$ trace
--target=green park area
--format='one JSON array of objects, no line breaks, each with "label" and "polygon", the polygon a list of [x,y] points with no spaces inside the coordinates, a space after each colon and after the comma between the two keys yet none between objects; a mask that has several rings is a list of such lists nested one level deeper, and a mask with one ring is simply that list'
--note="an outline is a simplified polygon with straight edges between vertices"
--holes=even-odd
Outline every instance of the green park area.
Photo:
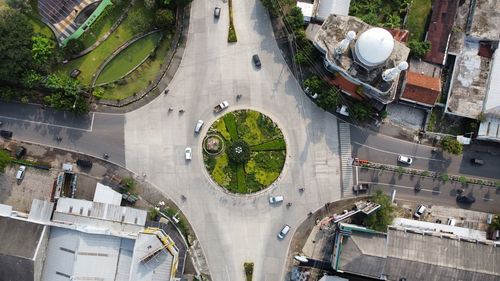
[{"label": "green park area", "polygon": [[151,54],[156,47],[161,37],[161,32],[156,32],[138,40],[130,45],[113,58],[104,68],[97,79],[96,84],[108,83],[119,79],[126,75],[131,70],[142,62]]},{"label": "green park area", "polygon": [[432,0],[413,0],[408,16],[406,27],[410,32],[410,39],[418,40],[419,41],[423,40],[426,30],[425,31],[426,26],[426,22],[430,14],[432,6]]},{"label": "green park area", "polygon": [[211,125],[203,142],[205,166],[214,181],[221,186],[234,193],[250,193],[259,191],[271,185],[280,175],[286,159],[286,144],[282,132],[274,122],[264,114],[250,110],[239,110],[225,114]]}]

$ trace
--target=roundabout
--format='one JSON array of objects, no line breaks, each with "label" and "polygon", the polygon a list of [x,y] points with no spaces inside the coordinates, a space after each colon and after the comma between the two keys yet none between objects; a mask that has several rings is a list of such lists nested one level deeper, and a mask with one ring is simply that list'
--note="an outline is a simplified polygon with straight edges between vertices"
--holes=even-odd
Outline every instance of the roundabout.
[{"label": "roundabout", "polygon": [[272,184],[281,174],[286,158],[286,144],[281,130],[274,121],[267,116],[259,112],[245,109],[231,112],[218,119],[211,125],[203,142],[203,158],[205,167],[213,180],[220,186],[233,193],[246,194],[260,191]]}]

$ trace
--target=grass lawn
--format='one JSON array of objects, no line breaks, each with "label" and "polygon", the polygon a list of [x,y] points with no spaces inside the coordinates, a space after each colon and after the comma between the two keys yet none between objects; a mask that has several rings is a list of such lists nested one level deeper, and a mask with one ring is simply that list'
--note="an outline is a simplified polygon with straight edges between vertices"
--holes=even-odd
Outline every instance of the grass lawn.
[{"label": "grass lawn", "polygon": [[413,39],[420,41],[423,40],[425,33],[426,23],[431,11],[432,4],[432,0],[413,0],[409,13],[407,23],[407,28],[410,32],[410,40]]},{"label": "grass lawn", "polygon": [[106,9],[99,17],[83,35],[79,38],[83,43],[86,48],[93,44],[101,37],[110,30],[112,26],[121,15],[123,11],[129,4],[130,0],[125,0],[118,4],[114,4],[106,8]]},{"label": "grass lawn", "polygon": [[161,32],[156,32],[145,37],[135,42],[127,48],[121,52],[110,62],[107,65],[103,70],[97,80],[97,84],[115,81],[119,79],[136,66],[145,58],[148,57],[155,48],[161,36]]},{"label": "grass lawn", "polygon": [[[77,78],[85,85],[90,85],[92,78],[92,76],[103,61],[117,48],[132,38],[135,34],[132,33],[132,22],[128,16],[111,36],[92,52],[82,57],[71,61],[68,64],[62,65],[55,71],[61,72],[67,75],[74,69],[78,69],[82,72]],[[132,9],[136,9],[145,14],[149,17],[153,17],[153,12],[146,9],[142,1],[138,1]]]},{"label": "grass lawn", "polygon": [[169,50],[171,43],[172,35],[165,35],[159,45],[156,51],[156,55],[154,59],[150,58],[144,62],[141,66],[125,78],[123,83],[114,83],[105,87],[105,92],[103,98],[120,100],[139,92],[147,87],[151,81],[153,81],[159,73],[160,69]]},{"label": "grass lawn", "polygon": [[204,154],[205,166],[216,183],[232,192],[237,193],[251,193],[264,189],[275,181],[280,174],[284,165],[286,157],[286,145],[281,132],[274,122],[268,117],[258,112],[249,110],[240,110],[228,113],[212,124],[209,130],[209,134],[218,134],[223,137],[225,143],[225,147],[229,147],[233,139],[230,135],[236,131],[239,139],[251,141],[254,146],[250,146],[251,150],[250,160],[245,164],[235,164],[229,160],[226,152],[222,152],[220,155],[215,157]]}]

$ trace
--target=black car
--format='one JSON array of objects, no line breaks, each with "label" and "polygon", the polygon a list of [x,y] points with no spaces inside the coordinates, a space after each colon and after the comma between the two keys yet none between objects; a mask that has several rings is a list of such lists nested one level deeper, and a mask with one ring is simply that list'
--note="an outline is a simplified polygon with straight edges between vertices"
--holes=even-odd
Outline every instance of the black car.
[{"label": "black car", "polygon": [[461,196],[457,196],[456,201],[457,199],[457,202],[465,204],[471,204],[475,202],[475,198],[471,196],[459,195]]},{"label": "black car", "polygon": [[5,138],[11,138],[13,133],[11,132],[13,131],[1,130],[0,131],[0,136],[4,137]]},{"label": "black car", "polygon": [[26,148],[22,146],[20,146],[16,148],[15,153],[16,158],[19,159],[23,157],[26,153]]},{"label": "black car", "polygon": [[76,162],[79,167],[80,165],[80,167],[89,169],[92,168],[93,163],[89,160],[82,159],[78,159]]},{"label": "black car", "polygon": [[260,68],[261,66],[261,62],[259,56],[256,54],[252,56],[253,63],[254,63],[256,67]]}]

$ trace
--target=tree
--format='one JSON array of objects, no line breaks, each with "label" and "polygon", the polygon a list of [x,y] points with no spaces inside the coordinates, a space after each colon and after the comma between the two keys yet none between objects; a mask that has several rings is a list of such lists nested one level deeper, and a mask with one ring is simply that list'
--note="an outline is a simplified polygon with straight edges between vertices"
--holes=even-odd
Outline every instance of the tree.
[{"label": "tree", "polygon": [[302,29],[302,28],[304,24],[304,18],[302,12],[302,10],[298,7],[293,7],[290,12],[286,17],[286,20],[290,26],[294,31],[297,30]]},{"label": "tree", "polygon": [[50,65],[53,58],[54,44],[50,40],[50,39],[42,35],[36,35],[32,37],[33,46],[32,44],[32,57],[34,62],[37,66],[41,67],[48,64]]},{"label": "tree", "polygon": [[160,28],[164,28],[169,26],[173,26],[175,22],[175,17],[174,13],[170,10],[166,9],[160,9],[156,11],[155,25]]},{"label": "tree", "polygon": [[373,213],[367,217],[364,221],[364,225],[368,227],[377,231],[386,232],[387,230],[387,226],[391,224],[395,216],[395,207],[392,205],[390,196],[384,194],[381,190],[377,190],[375,194],[371,197],[371,201],[380,205],[381,207]]},{"label": "tree", "polygon": [[399,28],[401,25],[401,19],[397,13],[392,13],[394,14],[389,15],[385,24],[383,25],[390,28]]},{"label": "tree", "polygon": [[152,10],[156,8],[156,0],[144,0],[144,4],[146,8]]},{"label": "tree", "polygon": [[369,118],[371,114],[371,110],[370,106],[365,104],[366,103],[355,103],[351,106],[347,108],[351,116],[355,119],[359,121],[363,121]]},{"label": "tree", "polygon": [[463,146],[459,141],[452,137],[446,137],[441,141],[441,145],[444,151],[457,155],[461,154],[463,151]]},{"label": "tree", "polygon": [[32,10],[32,8],[29,0],[7,0],[6,2],[8,6],[22,13],[26,14],[31,12]]},{"label": "tree", "polygon": [[0,172],[4,172],[6,167],[10,162],[11,161],[11,157],[10,156],[6,150],[0,150]]},{"label": "tree", "polygon": [[410,54],[415,57],[417,58],[421,58],[423,57],[430,51],[431,47],[431,43],[427,41],[423,41],[411,40],[408,44],[409,49],[410,47]]},{"label": "tree", "polygon": [[237,164],[243,164],[247,163],[250,159],[250,148],[248,144],[245,141],[241,140],[237,140],[230,145],[227,152],[229,160]]},{"label": "tree", "polygon": [[84,43],[81,40],[77,39],[70,39],[63,48],[63,53],[65,57],[70,58],[75,55],[79,53],[85,49]]},{"label": "tree", "polygon": [[83,95],[84,91],[82,86],[79,81],[66,76],[51,74],[45,80],[43,84],[44,87],[53,93],[43,98],[45,102],[56,110],[67,110],[79,114],[85,114],[90,110],[87,98]]},{"label": "tree", "polygon": [[306,87],[306,91],[311,95],[313,95],[317,93],[318,95],[322,93],[326,88],[326,83],[318,76],[314,75],[307,78],[304,82],[304,86]]},{"label": "tree", "polygon": [[336,108],[341,105],[341,93],[340,93],[338,88],[334,87],[333,87],[328,91],[324,92],[320,94],[317,100],[319,106],[326,110],[331,110]]},{"label": "tree", "polygon": [[496,214],[494,218],[491,225],[491,228],[494,230],[500,229],[500,214]]},{"label": "tree", "polygon": [[14,10],[9,9],[0,11],[0,80],[9,84],[20,84],[20,79],[25,71],[31,69],[32,61],[32,56],[31,52],[32,48],[32,41],[33,29],[26,16]]},{"label": "tree", "polygon": [[130,20],[132,33],[137,34],[141,32],[148,31],[151,27],[152,23],[152,19],[148,17],[139,9],[133,9],[129,12],[128,19]]}]

